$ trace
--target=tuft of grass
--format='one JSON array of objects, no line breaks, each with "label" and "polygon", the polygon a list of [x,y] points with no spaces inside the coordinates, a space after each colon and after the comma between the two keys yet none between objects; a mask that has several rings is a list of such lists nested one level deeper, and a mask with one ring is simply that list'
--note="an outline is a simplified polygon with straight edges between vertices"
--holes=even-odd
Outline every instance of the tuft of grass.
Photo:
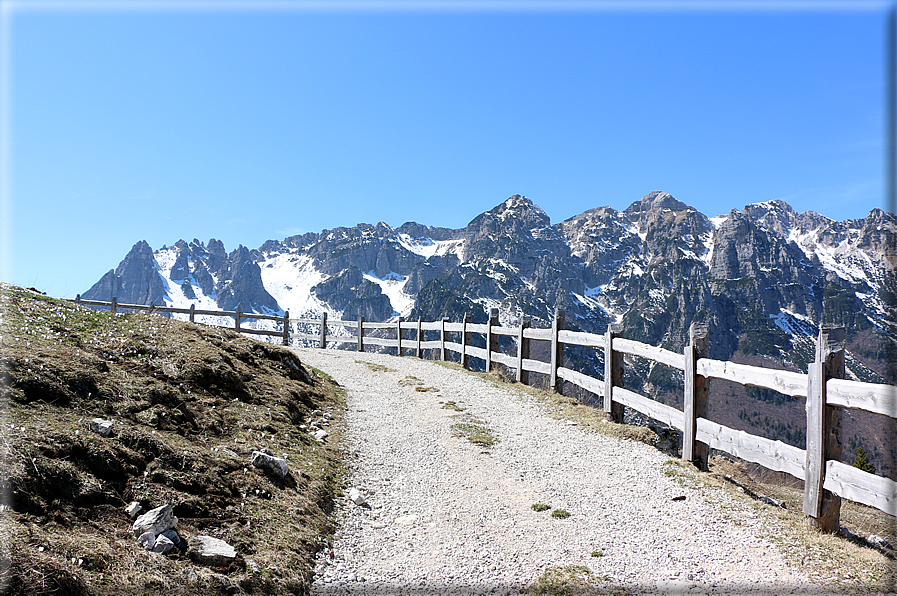
[{"label": "tuft of grass", "polygon": [[438,392],[439,390],[438,388],[427,386],[417,386],[416,388],[415,386],[415,391],[420,392]]},{"label": "tuft of grass", "polygon": [[528,589],[528,593],[534,596],[581,596],[603,594],[626,594],[625,590],[607,584],[611,579],[607,577],[596,577],[591,570],[584,566],[558,566],[549,568],[537,579],[536,583]]},{"label": "tuft of grass", "polygon": [[598,558],[596,557],[601,557],[605,554],[601,551],[594,551],[591,553],[591,557]]},{"label": "tuft of grass", "polygon": [[367,368],[373,372],[381,372],[385,373],[390,372],[397,372],[396,370],[379,364],[371,363],[359,360],[354,361],[359,364],[364,364]]},{"label": "tuft of grass", "polygon": [[454,424],[451,427],[454,436],[465,438],[475,445],[487,448],[492,447],[498,440],[493,431],[486,426],[484,421],[465,415],[456,415],[463,416],[462,421]]},{"label": "tuft of grass", "polygon": [[547,504],[537,503],[536,503],[531,506],[532,510],[537,511],[543,511],[551,509],[551,506]]},{"label": "tuft of grass", "polygon": [[399,386],[406,387],[414,387],[423,385],[423,381],[422,381],[416,377],[408,375],[403,379],[398,382]]},{"label": "tuft of grass", "polygon": [[460,406],[454,401],[447,401],[445,402],[439,402],[444,405],[442,405],[442,409],[449,409],[457,411],[462,412],[466,410],[466,408]]},{"label": "tuft of grass", "polygon": [[565,510],[559,509],[554,510],[550,513],[552,517],[560,519],[568,518],[571,514]]}]

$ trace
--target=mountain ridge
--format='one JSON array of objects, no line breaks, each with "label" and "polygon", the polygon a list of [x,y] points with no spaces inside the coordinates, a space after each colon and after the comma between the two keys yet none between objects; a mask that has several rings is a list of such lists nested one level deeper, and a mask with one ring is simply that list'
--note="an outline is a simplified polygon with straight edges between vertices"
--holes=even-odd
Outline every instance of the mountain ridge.
[{"label": "mountain ridge", "polygon": [[[783,313],[821,324],[873,325],[894,338],[897,320],[888,300],[896,289],[895,216],[875,208],[867,218],[838,222],[809,210],[799,214],[783,201],[756,202],[712,219],[663,191],[652,191],[622,211],[598,206],[553,225],[545,212],[525,196],[516,194],[457,229],[434,227],[409,221],[396,228],[382,222],[335,228],[266,242],[256,250],[241,246],[227,254],[222,243],[212,238],[207,246],[196,239],[153,251],[145,241],[138,242],[116,269],[111,270],[83,295],[89,299],[110,299],[114,293],[121,302],[170,304],[209,301],[225,311],[239,305],[246,311],[347,316],[346,306],[361,299],[373,304],[350,307],[349,315],[365,312],[369,320],[385,320],[399,315],[432,319],[459,314],[440,310],[432,295],[447,287],[476,305],[477,319],[496,306],[505,321],[525,315],[548,321],[555,307],[563,307],[589,331],[601,331],[610,321],[632,326],[653,343],[660,339],[653,316],[669,310],[667,302],[679,294],[681,306],[697,313],[715,305],[717,326],[732,316],[720,304],[756,302],[771,321]],[[825,298],[825,287],[840,296],[840,306]],[[677,345],[691,321],[681,323]]]}]

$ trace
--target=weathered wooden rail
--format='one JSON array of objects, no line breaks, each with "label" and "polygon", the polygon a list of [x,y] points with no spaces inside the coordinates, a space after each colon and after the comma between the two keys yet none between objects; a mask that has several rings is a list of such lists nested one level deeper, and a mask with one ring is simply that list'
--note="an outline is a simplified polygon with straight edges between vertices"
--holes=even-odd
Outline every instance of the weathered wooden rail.
[{"label": "weathered wooden rail", "polygon": [[[486,324],[471,324],[469,315],[455,324],[446,319],[432,322],[399,320],[385,323],[327,320],[326,312],[321,318],[290,319],[288,311],[282,317],[241,312],[182,309],[80,300],[80,296],[74,301],[83,305],[109,307],[112,311],[135,310],[189,314],[192,322],[197,314],[234,317],[237,332],[279,337],[286,346],[290,340],[312,341],[322,349],[330,343],[353,343],[359,352],[369,345],[396,349],[399,357],[409,352],[422,358],[425,350],[436,351],[439,360],[449,360],[448,352],[459,353],[461,365],[468,368],[470,357],[483,360],[488,371],[498,362],[516,371],[516,381],[527,383],[530,372],[547,375],[550,391],[561,392],[564,381],[602,397],[604,411],[616,422],[622,422],[624,405],[682,431],[682,458],[705,468],[711,447],[805,481],[803,509],[811,526],[828,532],[838,531],[841,496],[897,516],[897,482],[841,463],[840,425],[843,409],[858,409],[897,419],[897,387],[845,380],[843,329],[822,330],[818,336],[815,360],[804,374],[710,359],[706,328],[691,327],[689,344],[680,353],[618,337],[619,329],[613,326],[603,335],[566,330],[563,311],[557,312],[549,329],[532,328],[526,318],[516,328],[497,325],[497,309],[493,309]],[[723,426],[706,418],[711,378],[765,389],[807,400],[807,437],[805,449]],[[623,356],[647,359],[683,372],[684,407],[682,411],[623,387]],[[565,346],[583,346],[603,351],[605,367],[603,380],[563,366]],[[250,318],[279,321],[282,329],[269,331],[242,328],[239,321]],[[550,342],[549,362],[530,359],[530,341]],[[517,347],[515,357],[498,351],[498,336],[514,338]],[[292,333],[291,324],[319,326],[319,333]],[[330,326],[354,330],[354,334],[329,334]],[[486,347],[472,346],[471,335],[480,334]],[[438,332],[438,339],[425,341],[425,332]],[[395,337],[381,337],[383,331],[391,331]],[[406,332],[414,332],[413,338],[405,338]],[[459,341],[448,341],[449,333]]]}]

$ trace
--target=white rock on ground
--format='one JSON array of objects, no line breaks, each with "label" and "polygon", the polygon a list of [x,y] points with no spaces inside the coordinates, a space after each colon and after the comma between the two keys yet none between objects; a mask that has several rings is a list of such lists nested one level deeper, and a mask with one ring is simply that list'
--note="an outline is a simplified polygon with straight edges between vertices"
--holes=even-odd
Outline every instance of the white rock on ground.
[{"label": "white rock on ground", "polygon": [[126,514],[128,515],[131,520],[136,519],[142,508],[138,502],[134,501],[129,504],[125,509]]},{"label": "white rock on ground", "polygon": [[236,552],[234,548],[225,541],[213,537],[201,535],[193,537],[189,543],[189,554],[193,560],[204,565],[215,566],[224,566],[228,565],[236,559]]},{"label": "white rock on ground", "polygon": [[154,552],[162,554],[166,554],[171,551],[174,546],[174,542],[164,535],[157,536],[154,545],[149,549]]},{"label": "white rock on ground", "polygon": [[156,536],[154,532],[150,531],[146,531],[141,534],[137,537],[137,542],[146,550],[150,550],[154,547]]},{"label": "white rock on ground", "polygon": [[[369,508],[356,507],[348,498],[339,504],[334,558],[320,554],[312,594],[523,594],[550,566],[585,566],[601,581],[598,590],[650,594],[686,591],[690,594],[759,594],[825,593],[827,589],[789,566],[777,545],[763,536],[775,533],[773,516],[766,517],[720,490],[687,483],[684,487],[663,473],[670,457],[645,444],[613,438],[550,418],[533,398],[461,372],[416,359],[334,350],[296,349],[301,361],[328,372],[348,393],[347,440],[357,459],[351,465],[349,482],[367,492]],[[486,450],[452,435],[458,412],[440,405],[452,400],[489,426],[499,441]],[[397,383],[410,374],[440,392],[416,392]],[[535,502],[570,511],[570,518],[558,519],[530,508]],[[365,362],[385,365],[396,372],[371,372]]]},{"label": "white rock on ground", "polygon": [[364,496],[359,490],[358,488],[352,487],[349,492],[349,498],[357,505],[361,505],[365,504],[366,500]]},{"label": "white rock on ground", "polygon": [[113,426],[113,421],[99,418],[93,418],[88,424],[89,430],[98,434],[104,437],[110,436]]},{"label": "white rock on ground", "polygon": [[136,538],[145,532],[151,531],[156,535],[175,527],[179,521],[174,515],[172,505],[166,504],[151,510],[137,518],[131,528]]},{"label": "white rock on ground", "polygon": [[251,463],[254,467],[262,469],[269,469],[278,477],[283,478],[289,473],[288,465],[284,459],[275,457],[268,452],[253,451]]}]

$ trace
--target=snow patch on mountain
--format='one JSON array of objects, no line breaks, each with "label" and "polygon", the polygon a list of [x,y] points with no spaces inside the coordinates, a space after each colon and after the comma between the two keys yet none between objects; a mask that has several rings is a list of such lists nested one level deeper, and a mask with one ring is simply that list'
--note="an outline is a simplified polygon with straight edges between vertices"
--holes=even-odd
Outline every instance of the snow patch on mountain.
[{"label": "snow patch on mountain", "polygon": [[819,230],[804,232],[793,228],[789,230],[787,242],[794,242],[811,261],[814,255],[818,258],[823,267],[849,282],[871,284],[863,264],[867,265],[870,270],[875,267],[868,255],[860,251],[855,251],[847,239],[843,240],[836,245],[819,242]]},{"label": "snow patch on mountain", "polygon": [[714,217],[708,219],[715,230],[719,228],[729,217],[728,215],[722,215]]},{"label": "snow patch on mountain", "polygon": [[[214,292],[210,295],[205,295],[198,282],[191,272],[184,281],[176,281],[171,279],[171,271],[177,259],[180,249],[174,246],[155,251],[153,256],[157,267],[157,271],[162,279],[166,294],[164,302],[166,307],[189,309],[192,303],[196,310],[207,310],[216,311],[220,310],[216,302]],[[198,323],[213,325],[233,326],[233,318],[226,317],[207,315],[196,315],[194,320]],[[194,299],[188,298],[184,293],[182,286],[185,282],[189,283],[195,295]],[[266,325],[258,326],[259,321],[252,320],[241,324],[245,327],[265,329]],[[172,313],[172,318],[183,320],[189,320],[189,314]],[[192,269],[192,258],[188,258],[188,263]],[[213,279],[217,284],[217,277],[213,275]]]},{"label": "snow patch on mountain", "polygon": [[263,283],[266,289],[282,308],[290,311],[292,317],[301,317],[318,316],[322,313],[335,314],[311,292],[311,288],[327,279],[327,275],[317,270],[311,257],[288,252],[271,257],[259,263]]},{"label": "snow patch on mountain", "polygon": [[373,270],[363,273],[363,277],[369,281],[380,286],[382,293],[387,296],[394,311],[394,316],[408,317],[413,307],[415,298],[405,293],[404,289],[407,283],[407,277],[392,271],[382,278],[377,277]]},{"label": "snow patch on mountain", "polygon": [[817,325],[807,317],[798,313],[793,312],[782,307],[777,315],[769,315],[775,325],[787,333],[793,336],[815,336],[818,331]]},{"label": "snow patch on mountain", "polygon": [[410,235],[402,233],[397,235],[397,243],[410,252],[417,254],[425,258],[435,255],[439,248],[439,243],[429,238],[412,238]]}]

